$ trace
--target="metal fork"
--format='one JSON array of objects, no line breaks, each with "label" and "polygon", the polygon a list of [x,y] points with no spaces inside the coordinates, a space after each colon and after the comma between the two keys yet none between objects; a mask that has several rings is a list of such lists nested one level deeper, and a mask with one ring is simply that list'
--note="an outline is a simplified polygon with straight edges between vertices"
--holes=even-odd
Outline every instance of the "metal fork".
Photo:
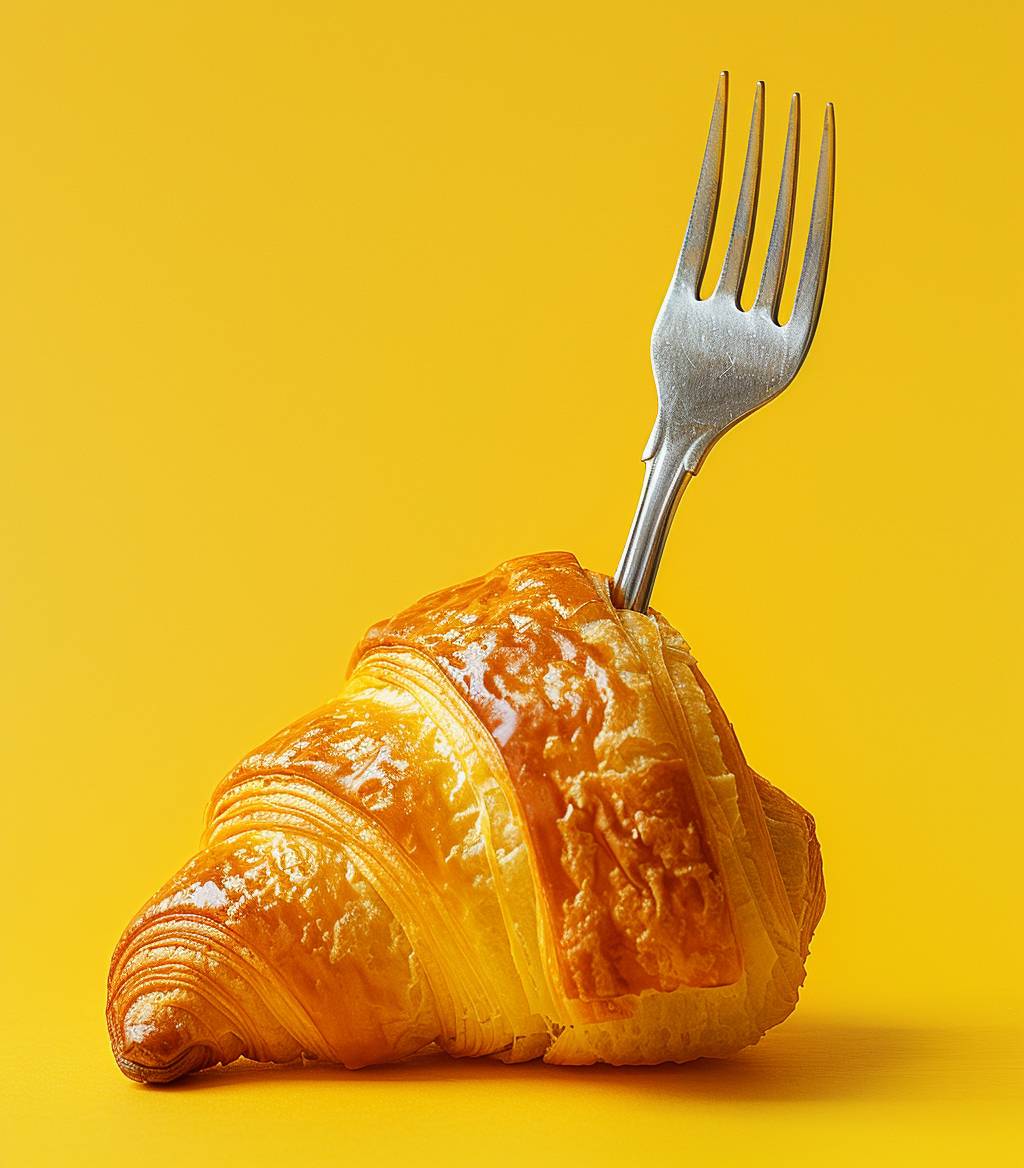
[{"label": "metal fork", "polygon": [[672,520],[685,487],[701,467],[710,448],[733,425],[781,392],[793,380],[809,350],[822,307],[831,236],[834,181],[835,134],[833,106],[826,104],[810,227],[792,313],[786,324],[779,324],[778,313],[790,248],[797,175],[800,117],[799,94],[792,96],[779,191],[765,264],[755,301],[748,311],[739,307],[750,251],[760,184],[764,114],[764,83],[757,83],[740,192],[725,260],[715,289],[707,299],[699,299],[716,220],[724,154],[729,75],[722,72],[693,207],[675,273],[652,331],[651,354],[658,395],[658,416],[642,457],[646,465],[640,500],[612,586],[612,598],[617,607],[646,612]]}]

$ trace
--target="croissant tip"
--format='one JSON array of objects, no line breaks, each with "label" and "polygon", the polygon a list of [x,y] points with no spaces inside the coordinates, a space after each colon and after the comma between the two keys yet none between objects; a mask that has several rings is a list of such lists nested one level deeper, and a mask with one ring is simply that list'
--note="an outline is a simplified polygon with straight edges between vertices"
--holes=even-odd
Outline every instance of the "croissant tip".
[{"label": "croissant tip", "polygon": [[122,1010],[116,998],[112,999],[108,1012],[108,1024],[115,1061],[124,1075],[133,1081],[153,1085],[165,1084],[221,1061],[220,1052],[212,1047],[205,1037],[195,1033],[195,1023],[189,1012],[176,1007],[157,995],[143,995]]}]

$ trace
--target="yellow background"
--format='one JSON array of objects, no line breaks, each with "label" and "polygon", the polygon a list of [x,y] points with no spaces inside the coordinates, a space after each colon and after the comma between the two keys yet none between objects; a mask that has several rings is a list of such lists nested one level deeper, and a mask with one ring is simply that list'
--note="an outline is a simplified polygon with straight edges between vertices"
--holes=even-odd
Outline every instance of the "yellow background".
[{"label": "yellow background", "polygon": [[[1020,1099],[1021,501],[1019,25],[1012,4],[565,4],[123,3],[8,3],[0,20],[0,355],[3,527],[3,1146],[9,1163],[537,1163],[1009,1161]],[[692,642],[753,763],[817,814],[830,896],[796,1017],[733,1063],[619,1072],[460,1064],[378,1071],[211,1075],[179,1090],[139,1089],[121,1078],[109,1053],[102,1012],[108,955],[127,918],[194,848],[212,784],[248,748],[334,691],[361,630],[424,593],[528,550],[572,548],[589,567],[613,570],[634,504],[654,401],[646,344],[687,217],[718,69],[732,70],[731,153],[722,207],[730,214],[753,81],[767,80],[766,229],[791,88],[802,89],[806,118],[801,242],[822,105],[837,103],[838,187],[833,258],[822,325],[806,367],[787,394],[724,440],[684,499],[654,599]]]}]

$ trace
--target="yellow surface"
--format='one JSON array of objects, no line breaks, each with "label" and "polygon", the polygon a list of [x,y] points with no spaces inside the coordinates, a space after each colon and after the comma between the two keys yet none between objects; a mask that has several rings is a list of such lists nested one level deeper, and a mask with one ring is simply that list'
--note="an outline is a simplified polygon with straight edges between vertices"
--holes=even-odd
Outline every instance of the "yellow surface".
[{"label": "yellow surface", "polygon": [[[1019,24],[1014,4],[640,4],[113,4],[7,4],[0,27],[0,374],[3,391],[3,935],[4,1070],[0,1157],[11,1163],[686,1163],[1009,1162],[1019,1117],[1021,1037],[1020,514],[1021,510]],[[655,599],[687,635],[737,727],[751,762],[817,814],[830,897],[798,1015],[737,1062],[629,1072],[437,1064],[381,1072],[214,1074],[181,1089],[146,1091],[121,1079],[108,1052],[102,1012],[108,953],[128,916],[193,848],[211,787],[244,750],[336,689],[353,642],[367,624],[432,589],[531,549],[572,548],[588,566],[612,570],[632,511],[654,402],[646,342],[682,235],[718,68],[732,69],[734,110],[726,208],[738,187],[738,140],[755,78],[768,82],[767,175],[774,185],[789,89],[802,88],[811,150],[827,97],[838,107],[838,187],[834,255],[822,329],[797,384],[721,444],[684,500]]]}]

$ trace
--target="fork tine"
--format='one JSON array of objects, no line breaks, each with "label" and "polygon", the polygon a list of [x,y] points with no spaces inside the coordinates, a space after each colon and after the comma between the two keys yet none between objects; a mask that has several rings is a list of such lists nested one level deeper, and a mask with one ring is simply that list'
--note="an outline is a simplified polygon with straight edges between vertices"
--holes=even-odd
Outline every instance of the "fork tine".
[{"label": "fork tine", "polygon": [[835,139],[834,112],[832,104],[828,103],[826,108],[808,239],[791,318],[786,327],[795,329],[805,350],[810,345],[819,317],[824,294],[830,247],[834,193]]},{"label": "fork tine", "polygon": [[727,252],[715,294],[727,295],[738,304],[748,263],[757,208],[761,169],[764,120],[764,82],[758,81],[756,87],[742,181]]},{"label": "fork tine", "polygon": [[686,286],[696,294],[706,268],[718,206],[724,153],[728,88],[728,73],[723,71],[720,75],[705,151],[692,209],[674,278],[676,284]]},{"label": "fork tine", "polygon": [[754,308],[767,308],[776,324],[790,250],[797,178],[800,129],[800,99],[798,93],[793,93],[791,101],[788,128],[776,207],[763,273],[754,304]]}]

